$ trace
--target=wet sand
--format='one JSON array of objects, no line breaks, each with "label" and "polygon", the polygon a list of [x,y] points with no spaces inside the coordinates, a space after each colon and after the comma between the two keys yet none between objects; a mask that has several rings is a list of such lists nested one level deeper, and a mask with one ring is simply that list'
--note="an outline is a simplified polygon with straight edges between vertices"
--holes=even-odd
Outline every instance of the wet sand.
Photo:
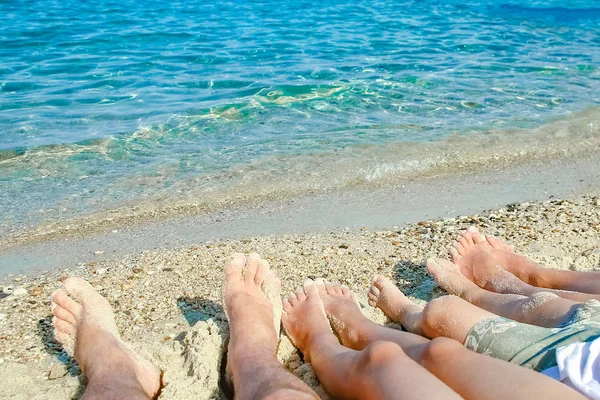
[{"label": "wet sand", "polygon": [[[324,277],[347,285],[360,294],[364,312],[375,321],[385,323],[384,315],[367,305],[365,296],[371,277],[378,272],[393,279],[402,290],[416,300],[424,301],[443,293],[426,273],[423,263],[427,257],[447,257],[450,244],[460,231],[474,224],[485,233],[504,237],[520,251],[548,267],[577,270],[600,270],[600,186],[587,184],[587,193],[567,195],[565,200],[553,199],[497,207],[492,210],[466,216],[450,215],[444,218],[411,223],[398,228],[374,229],[357,227],[301,234],[279,234],[199,242],[174,248],[142,251],[98,261],[91,261],[45,272],[7,276],[0,283],[0,374],[10,383],[0,388],[0,398],[70,398],[84,387],[78,368],[52,338],[49,297],[64,277],[75,275],[86,279],[107,298],[114,308],[118,325],[124,339],[132,344],[135,349],[165,370],[166,387],[163,398],[214,398],[219,396],[219,372],[228,330],[220,301],[221,282],[224,264],[230,253],[257,251],[269,261],[282,280],[284,293],[294,289],[306,278]],[[288,368],[318,390],[319,386],[308,364],[304,363],[283,333],[278,357]]]}]

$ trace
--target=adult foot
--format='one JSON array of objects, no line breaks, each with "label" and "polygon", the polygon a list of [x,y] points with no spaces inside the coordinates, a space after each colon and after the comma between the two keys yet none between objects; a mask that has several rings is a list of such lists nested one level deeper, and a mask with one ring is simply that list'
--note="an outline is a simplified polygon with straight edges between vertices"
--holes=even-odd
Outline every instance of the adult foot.
[{"label": "adult foot", "polygon": [[401,324],[410,332],[421,335],[422,333],[420,320],[423,307],[413,302],[405,296],[393,282],[381,275],[376,275],[373,279],[368,294],[369,304],[374,307],[380,308],[392,321]]},{"label": "adult foot", "polygon": [[231,336],[228,355],[228,369],[248,359],[252,352],[260,353],[264,352],[275,355],[278,345],[281,322],[282,305],[280,297],[280,281],[270,269],[269,263],[257,254],[253,253],[246,258],[243,254],[235,254],[225,269],[225,279],[223,293],[223,304],[229,323]]},{"label": "adult foot", "polygon": [[64,288],[56,291],[52,296],[51,308],[54,315],[53,322],[55,337],[69,354],[73,356],[88,379],[88,391],[95,385],[102,388],[104,395],[108,398],[110,392],[119,393],[124,396],[133,393],[150,398],[154,397],[160,389],[160,371],[148,361],[141,358],[126,344],[121,339],[114,318],[114,314],[108,301],[103,297],[87,282],[80,278],[68,278],[63,283]]},{"label": "adult foot", "polygon": [[292,341],[302,352],[306,361],[310,363],[311,357],[310,351],[314,342],[320,338],[333,336],[330,325],[326,315],[323,301],[320,296],[316,285],[311,281],[306,281],[304,287],[299,288],[295,293],[290,294],[283,304],[283,315],[282,320],[285,331]]}]

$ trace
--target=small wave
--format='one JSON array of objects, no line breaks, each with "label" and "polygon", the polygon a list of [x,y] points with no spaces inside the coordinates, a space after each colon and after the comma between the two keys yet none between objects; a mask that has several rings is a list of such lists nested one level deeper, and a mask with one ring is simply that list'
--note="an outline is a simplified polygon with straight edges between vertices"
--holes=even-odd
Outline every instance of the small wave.
[{"label": "small wave", "polygon": [[[110,192],[100,192],[101,199],[111,197],[120,191],[137,192],[140,196],[115,204],[109,204],[110,209],[70,220],[58,220],[38,226],[33,236],[50,235],[80,230],[104,229],[127,222],[149,220],[171,216],[199,213],[274,200],[283,200],[296,197],[349,189],[401,184],[405,181],[461,172],[517,166],[521,164],[546,162],[550,160],[584,157],[595,153],[600,146],[600,109],[589,110],[531,129],[491,130],[477,133],[461,132],[433,141],[389,143],[385,145],[368,145],[350,146],[332,151],[298,155],[272,155],[212,172],[197,174],[191,178],[176,180],[166,185],[170,177],[176,176],[180,169],[180,163],[164,164],[158,173],[122,177],[110,183]],[[27,235],[16,234],[11,240],[32,236],[30,231]],[[53,149],[60,152],[66,149]]]}]

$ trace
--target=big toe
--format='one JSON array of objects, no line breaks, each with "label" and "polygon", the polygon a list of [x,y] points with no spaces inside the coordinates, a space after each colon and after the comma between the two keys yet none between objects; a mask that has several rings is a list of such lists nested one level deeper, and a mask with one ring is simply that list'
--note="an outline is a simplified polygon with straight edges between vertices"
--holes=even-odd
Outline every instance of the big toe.
[{"label": "big toe", "polygon": [[256,253],[251,253],[246,261],[246,266],[244,274],[244,278],[247,283],[254,282],[262,260],[260,256]]},{"label": "big toe", "polygon": [[235,253],[231,258],[225,268],[225,273],[227,281],[237,280],[241,281],[246,259],[244,255],[240,253]]},{"label": "big toe", "polygon": [[474,226],[472,226],[468,228],[467,232],[471,237],[474,243],[477,244],[487,243],[485,235],[484,235]]}]

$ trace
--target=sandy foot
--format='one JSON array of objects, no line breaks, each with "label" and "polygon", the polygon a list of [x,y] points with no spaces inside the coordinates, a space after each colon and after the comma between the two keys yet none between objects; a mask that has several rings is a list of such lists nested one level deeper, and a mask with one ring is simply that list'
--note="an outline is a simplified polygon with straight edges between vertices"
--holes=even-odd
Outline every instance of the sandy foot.
[{"label": "sandy foot", "polygon": [[112,309],[107,300],[103,297],[85,280],[78,278],[68,278],[63,282],[64,288],[53,293],[51,309],[54,315],[53,321],[55,337],[69,354],[75,358],[89,382],[88,387],[94,382],[104,384],[116,389],[123,385],[136,390],[142,390],[148,397],[152,397],[160,390],[160,371],[149,362],[141,358],[127,345],[121,340],[116,326]]},{"label": "sandy foot", "polygon": [[[516,277],[501,266],[493,253],[494,249],[485,236],[480,233],[475,227],[471,227],[467,231],[463,232],[454,244],[454,248],[450,252],[452,260],[459,268],[461,274],[481,287],[485,289],[497,292],[504,292],[508,290],[519,289],[513,284]],[[497,245],[501,247],[505,246],[499,241],[491,240]]]},{"label": "sandy foot", "polygon": [[236,254],[225,269],[225,280],[223,292],[223,300],[224,308],[228,318],[231,338],[229,350],[228,368],[232,367],[230,362],[237,362],[237,356],[242,357],[250,349],[264,349],[275,354],[277,349],[281,324],[282,305],[280,295],[281,284],[266,260],[261,259],[258,254],[252,253],[247,258],[242,254]]},{"label": "sandy foot", "polygon": [[368,293],[369,303],[371,306],[380,308],[393,322],[400,323],[410,332],[421,335],[423,334],[421,328],[420,319],[423,307],[414,303],[402,293],[394,283],[382,275],[376,275],[373,279]]},{"label": "sandy foot", "polygon": [[310,343],[321,335],[332,335],[331,327],[326,315],[323,301],[320,296],[317,286],[311,281],[307,281],[304,285],[295,292],[290,294],[283,304],[284,313],[282,318],[284,329],[292,341],[303,353],[306,361],[310,362],[311,357],[310,352]]}]

